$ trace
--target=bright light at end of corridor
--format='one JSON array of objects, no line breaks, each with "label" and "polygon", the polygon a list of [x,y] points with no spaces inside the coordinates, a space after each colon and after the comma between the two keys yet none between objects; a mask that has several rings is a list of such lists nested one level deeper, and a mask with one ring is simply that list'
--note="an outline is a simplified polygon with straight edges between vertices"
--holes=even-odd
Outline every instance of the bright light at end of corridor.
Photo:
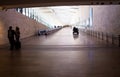
[{"label": "bright light at end of corridor", "polygon": [[[83,26],[88,25],[90,25],[90,22],[93,22],[91,21],[90,6],[54,6],[50,7],[42,7],[30,8],[26,8],[26,11],[24,12],[23,10],[24,15],[27,10],[28,11],[31,13],[29,14],[35,17],[32,18],[35,18],[40,22],[48,26],[57,26],[70,25],[79,26],[83,25],[81,26],[85,25]],[[30,16],[27,14],[26,14],[26,15]],[[33,12],[33,15],[32,14]]]}]

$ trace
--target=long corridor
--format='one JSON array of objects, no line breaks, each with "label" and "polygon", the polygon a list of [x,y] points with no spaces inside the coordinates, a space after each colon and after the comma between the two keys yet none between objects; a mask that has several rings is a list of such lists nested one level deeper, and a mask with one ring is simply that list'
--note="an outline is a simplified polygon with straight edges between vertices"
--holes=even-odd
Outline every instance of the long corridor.
[{"label": "long corridor", "polygon": [[47,36],[33,37],[23,40],[25,46],[26,45],[41,46],[72,46],[87,47],[102,47],[100,46],[104,47],[106,44],[97,39],[86,35],[82,33],[81,33],[78,35],[73,35],[72,28],[73,27],[65,27],[67,28],[63,28],[56,32]]},{"label": "long corridor", "polygon": [[22,47],[20,51],[16,50],[10,51],[8,47],[9,46],[1,47],[0,50],[0,77],[120,77],[120,72],[119,74],[120,68],[120,59],[119,61],[120,55],[120,48],[116,47],[110,47],[101,41],[95,38],[88,36],[83,33],[80,33],[79,36],[74,36],[72,33],[72,29],[71,27],[67,27],[67,28],[60,29],[60,30],[52,34],[45,36],[36,36],[24,39],[23,41],[22,39]]}]

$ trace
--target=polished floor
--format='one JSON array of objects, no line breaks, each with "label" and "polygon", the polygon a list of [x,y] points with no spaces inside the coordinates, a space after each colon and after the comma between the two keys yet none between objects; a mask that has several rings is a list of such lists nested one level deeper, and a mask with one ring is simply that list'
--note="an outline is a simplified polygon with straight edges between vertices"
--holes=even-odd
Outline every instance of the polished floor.
[{"label": "polished floor", "polygon": [[97,39],[86,35],[82,33],[79,34],[79,36],[73,36],[72,33],[72,29],[70,28],[64,28],[54,33],[47,36],[36,36],[32,37],[22,40],[22,46],[21,50],[16,50],[10,51],[8,47],[9,46],[4,46],[0,47],[0,77],[120,77],[120,48],[118,47],[113,47],[108,45],[100,40],[97,40]]}]

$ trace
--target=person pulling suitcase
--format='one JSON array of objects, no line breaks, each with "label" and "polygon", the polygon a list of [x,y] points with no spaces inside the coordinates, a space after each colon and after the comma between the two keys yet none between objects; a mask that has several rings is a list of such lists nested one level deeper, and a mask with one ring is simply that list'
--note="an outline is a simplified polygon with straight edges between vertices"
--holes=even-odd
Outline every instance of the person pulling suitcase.
[{"label": "person pulling suitcase", "polygon": [[15,37],[16,41],[15,42],[15,47],[16,49],[20,49],[21,47],[20,36],[20,32],[19,27],[16,27],[15,33]]}]

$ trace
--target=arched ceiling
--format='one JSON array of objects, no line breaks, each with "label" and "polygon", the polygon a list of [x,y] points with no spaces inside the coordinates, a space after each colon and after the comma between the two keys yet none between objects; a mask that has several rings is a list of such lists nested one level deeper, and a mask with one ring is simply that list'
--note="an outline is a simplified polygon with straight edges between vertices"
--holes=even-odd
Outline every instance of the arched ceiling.
[{"label": "arched ceiling", "polygon": [[[41,14],[44,13],[42,16],[44,16],[45,19],[51,19],[47,21],[50,21],[51,23],[53,22],[54,24],[58,24],[59,25],[60,23],[65,24],[74,24],[78,22],[78,21],[82,21],[86,19],[87,18],[89,17],[85,15],[90,15],[88,14],[84,15],[82,14],[89,13],[85,11],[85,7],[84,10],[85,13],[81,14],[82,16],[80,16],[80,13],[82,13],[81,11],[81,7],[78,5],[118,5],[120,4],[120,0],[2,0],[2,1],[0,0],[0,9],[2,10],[11,8],[15,8],[24,7],[24,8],[29,7],[42,7],[38,9],[40,10],[38,11],[41,11]],[[72,7],[61,9],[62,8],[50,8],[45,6],[70,6],[73,5]],[[80,20],[79,18],[81,17],[82,19]],[[85,17],[82,17],[83,15]],[[56,20],[56,23],[55,22]]]},{"label": "arched ceiling", "polygon": [[120,4],[120,0],[0,0],[0,9],[8,8],[23,7],[33,7],[48,6],[58,6],[63,5],[61,6],[66,5],[103,5],[116,4],[114,5],[119,4]]},{"label": "arched ceiling", "polygon": [[50,25],[54,25],[52,26],[56,25],[60,26],[58,25],[75,25],[79,23],[86,22],[90,17],[90,10],[91,6],[87,6],[83,5],[85,6],[61,6],[47,7],[38,7],[32,8],[30,9],[34,9],[34,12],[36,9],[36,12],[40,19],[41,18],[45,20],[42,20]]}]

